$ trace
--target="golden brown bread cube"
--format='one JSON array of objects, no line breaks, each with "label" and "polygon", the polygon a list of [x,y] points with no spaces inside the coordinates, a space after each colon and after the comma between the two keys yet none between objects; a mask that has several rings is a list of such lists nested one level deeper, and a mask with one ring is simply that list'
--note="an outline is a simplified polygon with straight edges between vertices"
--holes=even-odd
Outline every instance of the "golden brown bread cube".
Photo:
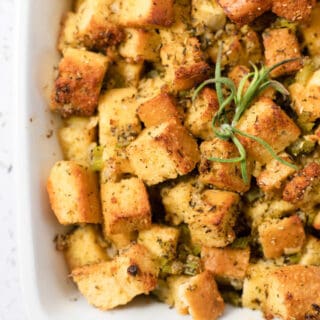
[{"label": "golden brown bread cube", "polygon": [[90,225],[86,225],[81,227],[80,227],[75,230],[67,235],[66,242],[66,247],[64,250],[64,255],[68,266],[70,271],[75,269],[86,265],[93,264],[109,260],[109,258],[106,249],[106,243],[104,243],[102,238],[96,226]]},{"label": "golden brown bread cube", "polygon": [[176,228],[163,225],[153,224],[149,229],[140,231],[138,237],[138,243],[145,246],[149,251],[149,252],[153,254],[156,259],[162,259],[160,258],[171,260],[176,257],[176,252],[180,231]]},{"label": "golden brown bread cube", "polygon": [[319,319],[320,293],[320,267],[314,266],[291,265],[278,268],[270,272],[268,278],[268,295],[266,299],[265,309],[264,312],[267,318],[278,317],[285,320],[289,320],[294,319],[298,320],[311,319]]},{"label": "golden brown bread cube", "polygon": [[305,246],[304,246],[302,254],[300,260],[299,259],[299,264],[309,266],[307,265],[311,265],[320,266],[320,239],[317,238],[311,235],[308,235],[307,238]]},{"label": "golden brown bread cube", "polygon": [[91,116],[95,111],[98,104],[98,101],[103,79],[108,66],[108,58],[99,54],[78,49],[68,48],[64,51],[64,55],[59,64],[59,71],[57,79],[55,81],[54,89],[52,94],[51,105],[52,110],[58,112],[64,117],[68,117],[72,115],[87,116]]},{"label": "golden brown bread cube", "polygon": [[295,175],[292,180],[287,183],[284,188],[282,196],[284,200],[299,206],[306,204],[307,205],[312,205],[318,202],[319,199],[318,192],[320,172],[320,166],[317,162],[313,162],[308,164]]},{"label": "golden brown bread cube", "polygon": [[279,16],[284,18],[290,21],[303,21],[305,22],[309,20],[311,12],[313,7],[316,3],[316,0],[272,0],[272,11]]},{"label": "golden brown bread cube", "polygon": [[244,280],[249,265],[250,253],[250,248],[248,247],[244,249],[238,249],[229,247],[223,248],[211,248],[204,246],[201,250],[201,257],[205,270],[207,270],[214,274],[215,277],[219,280],[233,284],[233,282],[238,281],[242,282]]},{"label": "golden brown bread cube", "polygon": [[161,61],[165,71],[165,80],[173,91],[177,91],[190,89],[199,83],[208,78],[210,69],[208,64],[206,63],[204,55],[201,49],[199,40],[194,37],[189,37],[185,38],[184,36],[172,34],[172,37],[171,41],[164,42],[160,52]]},{"label": "golden brown bread cube", "polygon": [[86,167],[79,164],[73,161],[59,161],[52,167],[47,183],[47,189],[52,210],[60,223],[66,225],[80,223],[101,223],[102,221],[101,210],[97,178],[95,173],[91,171]]},{"label": "golden brown bread cube", "polygon": [[125,40],[120,44],[119,48],[119,52],[121,56],[127,59],[131,59],[136,62],[145,60],[152,61],[156,61],[160,59],[159,52],[161,44],[161,39],[159,34],[154,30],[137,29],[131,28],[125,29]]},{"label": "golden brown bread cube", "polygon": [[289,86],[289,91],[291,96],[292,102],[292,107],[302,121],[303,122],[313,122],[320,118],[319,101],[320,103],[320,70],[318,70],[311,74],[311,75],[307,82],[308,83],[301,83],[297,81]]},{"label": "golden brown bread cube", "polygon": [[235,238],[235,234],[233,230],[238,211],[238,204],[240,199],[238,194],[232,192],[213,190],[206,190],[201,195],[201,200],[199,203],[195,203],[192,214],[188,215],[186,221],[189,227],[192,241],[203,246],[214,247],[224,247],[233,242]]},{"label": "golden brown bread cube", "polygon": [[224,312],[224,303],[212,274],[207,271],[205,271],[193,277],[171,277],[168,281],[170,289],[172,293],[175,307],[180,314],[190,314],[194,320],[215,320]]},{"label": "golden brown bread cube", "polygon": [[96,135],[97,127],[97,117],[87,118],[75,117],[71,117],[65,121],[64,126],[59,129],[59,140],[64,156],[65,160],[71,160],[88,162],[89,152],[90,147],[92,143],[96,141],[97,133]]},{"label": "golden brown bread cube", "polygon": [[210,1],[212,0],[192,0],[192,9],[191,13],[192,17],[192,25],[197,29],[203,29],[204,32],[207,28],[213,31],[217,31],[223,28],[226,22],[226,17],[224,12],[222,8],[218,4],[216,0]]},{"label": "golden brown bread cube", "polygon": [[199,153],[197,143],[184,127],[174,120],[170,120],[159,125],[145,129],[136,140],[131,143],[127,148],[127,152],[131,165],[137,176],[143,180],[149,185],[153,185],[168,179],[174,179],[179,175],[183,175],[193,170],[199,159]]},{"label": "golden brown bread cube", "polygon": [[294,215],[292,216],[281,220],[275,219],[269,220],[264,222],[260,225],[258,229],[259,237],[259,241],[262,247],[264,256],[269,259],[277,258],[284,254],[287,255],[295,254],[301,251],[304,244],[306,238],[304,228],[301,220],[298,216]]},{"label": "golden brown bread cube", "polygon": [[78,17],[76,26],[77,38],[89,49],[104,51],[108,47],[119,43],[123,38],[123,32],[114,22],[114,17],[111,8],[114,1],[110,0],[93,0],[89,1],[84,1],[79,8],[77,13]]},{"label": "golden brown bread cube", "polygon": [[[257,178],[257,183],[260,188],[265,192],[275,191],[280,189],[286,179],[291,175],[295,173],[295,169],[292,168],[286,165],[281,163],[275,159],[272,159],[260,173]],[[288,154],[283,153],[279,155],[283,160],[288,162],[293,163]]]},{"label": "golden brown bread cube", "polygon": [[212,119],[219,108],[216,92],[209,88],[204,88],[199,94],[187,111],[185,121],[185,125],[193,135],[202,139],[207,140],[214,138],[214,133],[212,129]]},{"label": "golden brown bread cube", "polygon": [[115,249],[120,250],[121,250],[127,247],[131,244],[137,241],[137,233],[135,230],[134,232],[126,233],[112,234],[104,235],[107,240],[111,242]]},{"label": "golden brown bread cube", "polygon": [[[206,184],[211,184],[221,189],[238,192],[244,192],[250,189],[250,184],[245,184],[241,174],[240,163],[222,163],[209,160],[212,157],[225,159],[239,157],[239,153],[236,147],[233,143],[216,138],[215,139],[201,143],[200,147],[201,157],[199,168],[200,173],[199,180]],[[251,177],[251,163],[248,161],[247,169],[249,181]]]},{"label": "golden brown bread cube", "polygon": [[165,92],[162,92],[150,100],[145,102],[139,106],[137,112],[139,117],[146,127],[150,127],[159,125],[164,122],[174,119],[178,122],[182,121],[181,113],[177,106],[177,102],[173,96]]},{"label": "golden brown bread cube", "polygon": [[[248,134],[261,138],[271,146],[276,153],[278,153],[282,151],[298,138],[300,134],[300,130],[290,117],[277,105],[270,98],[261,98],[249,108],[246,110],[236,126],[240,130]],[[238,137],[251,158],[264,164],[272,160],[273,158],[267,150],[257,142],[249,138],[239,135]]]},{"label": "golden brown bread cube", "polygon": [[218,2],[225,12],[229,19],[240,25],[248,24],[256,18],[261,15],[265,12],[269,10],[271,7],[272,0],[242,0],[238,1],[230,0],[218,0]]},{"label": "golden brown bread cube", "polygon": [[270,29],[266,30],[263,34],[263,42],[265,49],[265,59],[267,67],[271,67],[276,64],[284,60],[291,59],[296,59],[296,60],[284,64],[278,67],[271,72],[271,77],[278,77],[284,75],[293,73],[297,71],[302,67],[302,63],[300,49],[297,37],[290,28],[279,28],[277,29]]},{"label": "golden brown bread cube", "polygon": [[168,27],[172,25],[173,21],[173,0],[138,0],[132,1],[124,0],[120,0],[115,2],[113,6],[116,11],[119,7],[119,13],[116,20],[119,24],[125,27],[149,27],[154,28],[161,27]]},{"label": "golden brown bread cube", "polygon": [[114,260],[86,266],[73,270],[72,277],[76,283],[80,291],[88,301],[92,305],[102,310],[107,310],[112,309],[118,306],[126,304],[136,296],[142,294],[147,294],[157,286],[157,279],[158,269],[151,255],[146,248],[138,244],[134,244],[127,249],[121,252]]},{"label": "golden brown bread cube", "polygon": [[103,212],[105,233],[107,236],[110,234],[129,233],[136,230],[141,230],[149,228],[151,225],[151,211],[147,191],[142,181],[137,178],[133,177],[128,179],[123,179],[118,182],[113,182],[109,181],[101,184],[101,195]]}]

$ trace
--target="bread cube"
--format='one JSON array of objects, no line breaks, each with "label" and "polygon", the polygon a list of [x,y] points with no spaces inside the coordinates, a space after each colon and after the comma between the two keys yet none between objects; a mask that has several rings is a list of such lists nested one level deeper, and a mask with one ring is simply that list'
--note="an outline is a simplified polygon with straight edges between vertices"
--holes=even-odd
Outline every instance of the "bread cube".
[{"label": "bread cube", "polygon": [[164,122],[174,119],[179,123],[182,119],[181,113],[177,106],[177,103],[173,96],[165,92],[163,92],[158,95],[150,100],[145,102],[139,106],[138,111],[138,115],[139,117],[146,127],[150,127],[159,125]]},{"label": "bread cube", "polygon": [[105,233],[107,236],[110,234],[129,233],[136,230],[141,230],[149,228],[151,225],[151,211],[147,191],[142,181],[137,178],[133,177],[128,179],[123,179],[118,182],[113,182],[109,181],[101,184],[101,194],[104,223]]},{"label": "bread cube", "polygon": [[58,49],[62,54],[68,47],[77,48],[83,46],[77,36],[77,23],[78,15],[73,12],[68,12],[65,16],[62,22],[61,27],[61,28],[58,40]]},{"label": "bread cube", "polygon": [[281,220],[275,219],[269,220],[264,222],[260,225],[258,229],[259,237],[259,241],[262,247],[264,256],[269,259],[277,258],[284,254],[287,255],[291,255],[300,252],[304,244],[306,238],[304,228],[302,222],[298,216],[294,215],[292,216]]},{"label": "bread cube", "polygon": [[226,17],[224,12],[222,8],[218,4],[216,0],[211,1],[209,0],[192,0],[192,9],[191,13],[192,17],[192,23],[193,27],[203,29],[205,30],[207,28],[212,31],[217,31],[223,28],[226,22]]},{"label": "bread cube", "polygon": [[311,76],[308,80],[306,84],[298,82],[293,83],[289,88],[291,96],[292,102],[292,107],[299,117],[303,122],[313,122],[320,118],[319,101],[320,103],[320,70],[316,70]]},{"label": "bread cube", "polygon": [[154,76],[156,77],[148,78],[144,78],[139,82],[138,89],[137,101],[139,105],[140,105],[154,98],[163,92],[168,93],[168,89],[164,80],[159,76]]},{"label": "bread cube", "polygon": [[[290,117],[277,105],[270,98],[261,98],[249,108],[246,110],[236,126],[240,130],[244,132],[260,138],[269,144],[277,154],[282,151],[298,138],[300,134],[300,130]],[[257,142],[249,138],[238,135],[238,138],[244,146],[250,157],[255,160],[260,162],[261,164],[265,164],[273,159],[270,153],[261,145]]]},{"label": "bread cube", "polygon": [[320,40],[318,36],[317,36],[320,32],[320,20],[318,19],[320,12],[320,5],[319,3],[312,9],[310,19],[307,24],[302,24],[300,27],[304,40],[304,44],[306,45],[308,49],[308,53],[313,57],[318,57],[320,54]]},{"label": "bread cube", "polygon": [[168,179],[174,179],[179,175],[183,175],[193,170],[199,159],[199,154],[198,147],[196,142],[183,126],[178,124],[175,120],[170,120],[159,125],[145,129],[136,140],[131,143],[127,148],[127,152],[131,165],[138,177],[145,181],[149,185],[153,185]]},{"label": "bread cube", "polygon": [[308,234],[307,238],[305,246],[304,246],[302,254],[300,259],[299,264],[308,266],[312,265],[316,266],[320,266],[320,239],[314,237]]},{"label": "bread cube", "polygon": [[312,266],[291,265],[278,268],[270,272],[268,279],[268,295],[266,299],[265,309],[264,312],[267,317],[279,317],[285,320],[294,319],[319,319],[320,294],[320,267]]},{"label": "bread cube", "polygon": [[64,126],[59,129],[59,141],[62,148],[63,153],[66,160],[71,160],[88,162],[89,150],[91,144],[96,141],[96,137],[97,117],[87,118],[75,117],[71,117],[65,121]]},{"label": "bread cube", "polygon": [[272,0],[246,0],[242,1],[226,0],[218,0],[219,5],[224,9],[225,13],[229,19],[238,24],[243,25],[248,24],[258,17],[271,8]]},{"label": "bread cube", "polygon": [[114,22],[114,15],[111,9],[111,7],[114,1],[110,0],[93,0],[89,1],[84,1],[82,5],[79,8],[77,13],[78,17],[77,26],[77,38],[89,49],[104,51],[108,47],[116,44],[122,41],[124,36],[122,30]]},{"label": "bread cube", "polygon": [[69,234],[68,233],[66,247],[64,250],[64,255],[68,266],[70,271],[83,266],[97,263],[110,260],[106,251],[106,243],[104,243],[102,238],[98,230],[95,226],[91,225],[87,225],[78,228]]},{"label": "bread cube", "polygon": [[[230,191],[243,192],[249,190],[251,184],[245,184],[242,177],[241,172],[240,163],[222,163],[209,160],[212,157],[225,159],[239,157],[239,153],[236,147],[233,143],[215,137],[213,140],[203,142],[200,146],[201,158],[199,169],[200,174],[199,179],[202,182],[206,184],[211,184],[221,189]],[[251,177],[251,164],[249,160],[247,163],[247,169],[249,181]]]},{"label": "bread cube", "polygon": [[138,243],[146,247],[149,251],[149,252],[153,254],[156,259],[162,259],[160,258],[171,260],[176,257],[176,251],[180,232],[179,229],[162,225],[158,225],[154,224],[149,229],[140,231],[138,237]]},{"label": "bread cube", "polygon": [[104,236],[108,239],[107,240],[111,241],[115,248],[118,250],[124,249],[137,240],[137,232],[136,231],[128,233],[110,234]]},{"label": "bread cube", "polygon": [[313,162],[308,164],[295,175],[293,179],[288,182],[285,186],[282,196],[284,200],[289,202],[297,206],[301,206],[306,205],[311,206],[319,202],[319,190],[320,166],[317,162]]},{"label": "bread cube", "polygon": [[[114,7],[119,6],[119,10],[117,17],[117,22],[121,25],[125,27],[149,27],[154,28],[161,27],[169,27],[173,22],[173,0],[134,0],[136,1],[119,0]],[[116,7],[115,10],[118,10]]]},{"label": "bread cube", "polygon": [[239,196],[235,193],[225,191],[211,190],[206,190],[201,195],[201,201],[198,205],[197,202],[194,207],[194,214],[189,216],[187,222],[189,226],[192,241],[203,246],[212,247],[224,247],[233,242],[235,238],[235,234],[233,230],[238,210]]},{"label": "bread cube", "polygon": [[136,296],[142,294],[147,294],[155,288],[157,284],[157,279],[158,269],[151,255],[146,248],[138,244],[135,244],[120,253],[114,260],[86,266],[73,270],[72,277],[76,283],[80,291],[88,301],[92,305],[102,310],[109,310],[121,305],[125,305]]},{"label": "bread cube", "polygon": [[172,293],[175,307],[180,314],[190,314],[194,320],[206,320],[210,319],[215,320],[224,312],[224,303],[216,284],[212,274],[207,271],[205,271],[193,277],[170,277],[168,280],[169,287]]},{"label": "bread cube", "polygon": [[[291,175],[295,173],[294,169],[286,165],[281,163],[275,159],[272,159],[261,172],[257,178],[257,183],[260,188],[265,192],[275,191],[280,189],[286,179]],[[287,153],[283,153],[279,156],[286,161],[292,163],[292,161]]]},{"label": "bread cube", "polygon": [[187,90],[190,89],[199,83],[208,78],[210,69],[209,65],[205,61],[205,59],[200,47],[200,43],[198,39],[194,37],[186,37],[179,35],[173,35],[172,40],[163,44],[160,52],[161,62],[165,69],[165,80],[173,91]]},{"label": "bread cube", "polygon": [[99,198],[98,183],[96,174],[85,167],[73,161],[59,161],[52,167],[47,183],[47,190],[52,210],[61,224],[66,225],[81,223],[102,223],[100,200]]},{"label": "bread cube", "polygon": [[244,281],[243,288],[242,299],[242,303],[243,307],[252,309],[257,310],[263,310],[265,305],[266,300],[268,293],[268,284],[270,281],[269,277],[269,273],[276,268],[276,265],[269,261],[260,260],[254,264],[250,264],[247,272],[247,276]]},{"label": "bread cube", "polygon": [[188,217],[194,213],[193,209],[191,205],[195,202],[194,198],[198,196],[196,193],[197,189],[196,184],[196,180],[191,178],[192,179],[185,179],[179,182],[173,187],[166,187],[162,188],[161,192],[162,202],[164,206],[166,214],[165,218],[170,224],[174,225],[178,225],[185,221],[188,221]]},{"label": "bread cube", "polygon": [[102,55],[78,49],[68,48],[64,51],[64,56],[59,64],[59,73],[57,79],[56,78],[52,98],[52,102],[51,106],[52,110],[58,112],[64,117],[68,117],[72,115],[87,116],[91,116],[95,111],[98,104],[98,101],[103,79],[108,66],[108,59]]},{"label": "bread cube", "polygon": [[272,11],[277,15],[286,19],[290,21],[306,22],[309,20],[312,10],[312,9],[316,2],[316,0],[297,0],[299,1],[293,0],[272,0]]},{"label": "bread cube", "polygon": [[250,248],[248,247],[244,249],[237,249],[229,247],[223,248],[211,248],[204,246],[201,250],[201,257],[205,270],[212,272],[217,279],[223,282],[234,284],[238,282],[243,282],[249,265],[250,253]]},{"label": "bread cube", "polygon": [[271,77],[277,77],[293,73],[297,71],[302,67],[302,63],[300,49],[297,37],[290,28],[280,28],[276,29],[270,29],[265,31],[263,35],[263,42],[265,49],[265,54],[266,66],[270,67],[284,60],[297,58],[297,60],[284,64],[278,67],[271,72]]},{"label": "bread cube", "polygon": [[212,129],[212,120],[215,114],[219,108],[216,92],[209,88],[204,88],[200,93],[191,106],[187,111],[185,121],[185,125],[193,135],[202,139],[207,140],[214,138],[214,133]]},{"label": "bread cube", "polygon": [[159,34],[154,30],[149,30],[129,28],[125,30],[126,37],[119,47],[119,52],[121,56],[128,59],[132,59],[133,61],[137,62],[142,60],[155,61],[159,60],[159,52],[161,44],[161,39]]}]

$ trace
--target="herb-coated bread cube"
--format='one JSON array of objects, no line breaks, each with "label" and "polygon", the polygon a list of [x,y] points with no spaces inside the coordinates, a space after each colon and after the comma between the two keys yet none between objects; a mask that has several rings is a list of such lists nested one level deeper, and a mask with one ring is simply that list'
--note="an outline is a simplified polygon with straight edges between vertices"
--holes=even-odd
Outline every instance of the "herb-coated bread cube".
[{"label": "herb-coated bread cube", "polygon": [[68,12],[64,18],[61,25],[61,28],[58,41],[58,49],[62,54],[68,47],[77,48],[83,46],[77,36],[77,23],[78,15],[73,12]]},{"label": "herb-coated bread cube", "polygon": [[103,235],[105,236],[107,240],[111,241],[111,242],[116,249],[119,250],[123,249],[129,246],[131,243],[136,242],[137,238],[137,233],[135,230],[134,232],[126,233],[113,234]]},{"label": "herb-coated bread cube", "polygon": [[105,233],[106,235],[110,234],[129,233],[136,230],[141,230],[149,228],[151,225],[151,211],[147,191],[142,181],[137,178],[133,177],[128,179],[123,179],[118,182],[113,182],[109,181],[101,184],[101,194],[104,223]]},{"label": "herb-coated bread cube", "polygon": [[59,161],[52,167],[47,183],[47,189],[51,206],[54,213],[60,223],[66,225],[80,223],[101,223],[102,221],[101,210],[98,187],[98,181],[95,173],[90,170],[86,167],[79,164],[73,161]]},{"label": "herb-coated bread cube", "polygon": [[135,244],[121,252],[114,260],[86,266],[73,270],[72,277],[76,283],[81,293],[83,294],[90,304],[102,310],[107,310],[112,309],[118,306],[126,304],[136,296],[142,294],[147,294],[155,288],[157,284],[157,279],[158,269],[151,255],[146,248],[138,244]]},{"label": "herb-coated bread cube", "polygon": [[307,238],[306,243],[303,249],[301,257],[299,261],[299,264],[306,265],[311,265],[320,266],[320,239],[310,235],[308,235]]},{"label": "herb-coated bread cube", "polygon": [[69,48],[64,51],[64,55],[59,64],[59,71],[57,79],[56,78],[52,98],[52,102],[51,106],[52,110],[60,113],[64,118],[72,115],[87,116],[91,116],[95,111],[98,104],[98,101],[103,79],[108,66],[108,58],[99,54],[78,49]]},{"label": "herb-coated bread cube", "polygon": [[143,180],[149,185],[153,185],[168,179],[176,178],[177,176],[186,174],[193,170],[199,159],[199,153],[197,143],[184,127],[174,120],[170,120],[159,125],[145,129],[136,140],[131,143],[127,148],[127,153],[132,167],[137,176]]}]

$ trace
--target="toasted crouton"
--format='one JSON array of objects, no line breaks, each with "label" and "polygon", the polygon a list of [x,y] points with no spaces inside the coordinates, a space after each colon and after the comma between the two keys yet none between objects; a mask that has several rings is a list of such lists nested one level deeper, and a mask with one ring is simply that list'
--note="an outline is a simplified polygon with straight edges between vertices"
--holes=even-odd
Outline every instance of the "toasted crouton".
[{"label": "toasted crouton", "polygon": [[319,311],[320,307],[320,267],[310,266],[293,265],[291,266],[284,266],[271,271],[268,277],[268,293],[264,311],[267,318],[279,317],[285,320],[296,319],[318,319],[320,315]]},{"label": "toasted crouton", "polygon": [[310,235],[308,235],[305,246],[304,245],[303,251],[301,257],[299,261],[299,264],[308,266],[312,265],[316,266],[320,266],[320,239],[314,237]]},{"label": "toasted crouton", "polygon": [[293,73],[297,71],[301,68],[302,64],[300,49],[297,37],[289,28],[279,28],[277,29],[270,29],[265,31],[263,35],[263,41],[265,49],[265,54],[266,66],[271,67],[276,64],[285,60],[290,59],[298,59],[284,64],[275,69],[271,72],[271,76],[278,77],[282,75],[289,74]]},{"label": "toasted crouton", "polygon": [[179,175],[183,175],[193,170],[199,159],[199,154],[198,147],[196,142],[183,126],[178,124],[175,120],[170,120],[159,125],[145,129],[134,142],[129,145],[127,149],[127,153],[132,167],[136,174],[149,185],[154,185],[167,179],[171,179],[175,178]]},{"label": "toasted crouton", "polygon": [[200,47],[200,43],[198,39],[194,37],[187,37],[179,35],[174,35],[172,32],[172,39],[163,45],[160,52],[161,62],[165,69],[165,79],[172,90],[177,91],[190,89],[202,81],[208,78],[210,69],[208,64],[206,62]]},{"label": "toasted crouton", "polygon": [[[211,157],[226,159],[240,156],[237,149],[233,143],[216,138],[212,140],[203,142],[200,146],[201,156],[201,160],[199,168],[200,175],[199,180],[204,183],[213,185],[224,190],[243,192],[249,190],[251,184],[245,184],[242,177],[240,167],[240,163],[222,163],[209,160]],[[249,182],[251,175],[251,164],[249,160],[247,167]]]},{"label": "toasted crouton", "polygon": [[233,242],[235,238],[235,234],[233,230],[237,214],[237,208],[240,198],[236,193],[224,191],[211,190],[207,190],[202,193],[200,202],[195,204],[193,214],[187,217],[186,221],[189,226],[192,241],[203,246],[214,247],[224,247]]},{"label": "toasted crouton", "polygon": [[64,118],[72,115],[91,116],[95,111],[98,104],[98,100],[103,79],[108,66],[108,58],[99,54],[77,49],[69,48],[64,52],[64,56],[59,64],[59,73],[55,83],[52,99],[51,107],[53,111],[59,112]]},{"label": "toasted crouton", "polygon": [[218,4],[216,0],[210,1],[212,0],[192,0],[192,13],[191,11],[192,19],[192,23],[195,28],[204,30],[208,28],[213,31],[217,31],[223,28],[226,22],[226,17],[224,12],[222,8]]},{"label": "toasted crouton", "polygon": [[209,88],[204,88],[199,95],[195,100],[187,111],[185,121],[185,125],[190,131],[194,136],[201,138],[205,140],[209,140],[214,137],[214,133],[212,129],[212,119],[217,111],[219,107],[216,92]]},{"label": "toasted crouton", "polygon": [[107,239],[107,240],[111,241],[114,246],[117,250],[120,250],[125,248],[129,246],[131,243],[136,242],[137,238],[137,232],[133,231],[135,232],[126,233],[112,234],[104,235]]},{"label": "toasted crouton", "polygon": [[119,10],[119,14],[117,17],[117,23],[125,27],[158,27],[162,26],[165,27],[169,27],[173,22],[173,0],[138,0],[134,1],[120,0],[113,5],[114,11]]},{"label": "toasted crouton", "polygon": [[181,122],[181,113],[177,106],[177,103],[173,96],[165,92],[163,92],[158,95],[150,100],[145,102],[139,106],[138,111],[138,115],[139,117],[146,127],[156,126],[171,119],[175,119],[177,122]]},{"label": "toasted crouton", "polygon": [[147,294],[156,287],[158,270],[148,250],[139,244],[135,244],[125,250],[117,257],[113,261],[103,262],[75,269],[72,273],[73,280],[75,281],[80,291],[86,298],[90,304],[102,310],[107,310],[112,309],[118,306],[126,304],[136,296],[142,294]]},{"label": "toasted crouton", "polygon": [[87,226],[80,227],[75,230],[67,236],[67,243],[66,247],[64,251],[64,255],[68,265],[70,271],[83,266],[110,260],[107,254],[105,245],[99,232],[95,226],[91,225],[85,225]]},{"label": "toasted crouton", "polygon": [[112,12],[110,7],[114,1],[110,0],[92,0],[90,1],[84,1],[82,5],[79,8],[77,14],[78,15],[76,28],[78,39],[89,49],[104,51],[109,46],[119,43],[123,38],[123,32],[114,22]]},{"label": "toasted crouton", "polygon": [[272,0],[245,0],[241,1],[227,0],[218,0],[218,2],[225,12],[229,19],[240,25],[248,24],[253,21],[253,20],[267,11],[271,8],[271,4]]},{"label": "toasted crouton", "polygon": [[320,110],[319,106],[320,98],[320,70],[318,70],[311,74],[311,75],[307,82],[308,83],[301,83],[297,81],[290,85],[289,90],[291,95],[292,103],[292,107],[302,121],[303,122],[313,122],[320,118]]},{"label": "toasted crouton", "polygon": [[[263,191],[268,192],[272,191],[279,190],[286,179],[296,171],[292,168],[286,165],[281,163],[275,159],[272,159],[261,172],[257,178],[257,184]],[[292,163],[292,161],[287,153],[283,153],[279,156],[286,161]]]},{"label": "toasted crouton", "polygon": [[103,212],[105,233],[107,236],[110,234],[129,233],[136,230],[142,230],[150,227],[151,223],[151,210],[146,189],[142,181],[137,178],[133,177],[134,178],[124,179],[118,182],[113,182],[109,181],[101,184],[101,195]]},{"label": "toasted crouton", "polygon": [[[262,139],[270,145],[277,154],[282,151],[299,137],[300,133],[300,129],[295,124],[291,118],[277,105],[270,98],[260,98],[257,102],[248,109],[245,112],[237,124],[237,128],[242,131]],[[238,138],[244,146],[249,156],[263,164],[264,164],[272,160],[271,154],[262,146],[257,142],[249,138],[238,135]]]},{"label": "toasted crouton", "polygon": [[59,141],[62,148],[63,153],[66,160],[71,160],[88,162],[89,148],[91,144],[96,141],[96,135],[97,117],[89,118],[72,117],[67,119],[63,127],[59,129]]},{"label": "toasted crouton", "polygon": [[268,259],[277,258],[284,254],[288,255],[295,254],[301,251],[304,244],[306,238],[302,222],[298,216],[295,215],[290,217],[279,220],[275,219],[266,221],[261,224],[258,229],[259,235],[259,241],[262,247],[264,256]]},{"label": "toasted crouton", "polygon": [[210,272],[206,271],[192,277],[173,277],[168,279],[169,287],[172,291],[175,307],[180,314],[190,314],[194,320],[215,320],[224,312],[224,302],[219,292],[213,276]]},{"label": "toasted crouton", "polygon": [[290,21],[303,21],[305,22],[309,20],[312,9],[316,2],[316,0],[272,0],[272,11],[279,16],[284,18]]},{"label": "toasted crouton", "polygon": [[160,35],[156,31],[152,30],[137,29],[129,28],[125,30],[126,37],[119,47],[119,52],[122,57],[129,59],[131,59],[136,62],[143,60],[156,61],[160,59],[159,54],[161,43]]},{"label": "toasted crouton", "polygon": [[287,183],[283,191],[282,196],[284,200],[292,203],[297,206],[306,205],[313,205],[319,202],[319,191],[318,193],[319,186],[320,170],[320,166],[317,162],[313,162],[308,164],[296,174],[292,180]]},{"label": "toasted crouton", "polygon": [[149,229],[145,230],[139,232],[138,239],[138,243],[145,246],[149,251],[151,253],[155,256],[156,259],[161,259],[161,258],[170,260],[176,258],[176,250],[180,232],[179,229],[162,225],[152,225]]},{"label": "toasted crouton", "polygon": [[242,283],[246,275],[246,272],[249,265],[250,253],[250,248],[248,247],[244,249],[237,249],[228,247],[224,248],[209,248],[204,246],[201,250],[201,258],[203,262],[205,270],[207,270],[213,273],[217,280],[231,284],[238,286],[238,282]]},{"label": "toasted crouton", "polygon": [[66,225],[80,223],[102,223],[100,202],[98,188],[98,183],[96,174],[85,167],[73,161],[58,161],[51,170],[47,183],[47,189],[52,209],[57,218],[60,223]]},{"label": "toasted crouton", "polygon": [[77,23],[78,15],[72,12],[68,12],[64,18],[62,22],[61,28],[58,40],[58,49],[62,54],[68,47],[77,48],[83,46],[77,36]]}]

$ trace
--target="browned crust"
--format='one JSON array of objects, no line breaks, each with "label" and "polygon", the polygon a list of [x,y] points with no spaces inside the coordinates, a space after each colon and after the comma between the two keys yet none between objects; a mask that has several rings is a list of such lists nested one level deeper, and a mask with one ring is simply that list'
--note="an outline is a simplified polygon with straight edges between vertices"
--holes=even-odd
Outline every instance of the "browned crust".
[{"label": "browned crust", "polygon": [[320,175],[320,165],[314,162],[309,164],[304,168],[297,173],[291,181],[287,183],[284,189],[282,196],[284,200],[292,203],[296,204],[303,200],[305,193],[309,187],[318,182]]},{"label": "browned crust", "polygon": [[308,21],[310,17],[312,9],[315,5],[316,4],[316,0],[272,0],[272,11],[279,16],[291,21]]},{"label": "browned crust", "polygon": [[248,24],[253,21],[253,20],[267,11],[271,8],[272,2],[271,0],[240,0],[236,1],[232,0],[218,0],[219,5],[223,8],[225,12],[229,19],[236,23],[240,25]]},{"label": "browned crust", "polygon": [[174,19],[173,0],[153,0],[152,3],[152,10],[150,15],[147,20],[147,23],[151,25],[168,27],[172,25],[174,21]]}]

